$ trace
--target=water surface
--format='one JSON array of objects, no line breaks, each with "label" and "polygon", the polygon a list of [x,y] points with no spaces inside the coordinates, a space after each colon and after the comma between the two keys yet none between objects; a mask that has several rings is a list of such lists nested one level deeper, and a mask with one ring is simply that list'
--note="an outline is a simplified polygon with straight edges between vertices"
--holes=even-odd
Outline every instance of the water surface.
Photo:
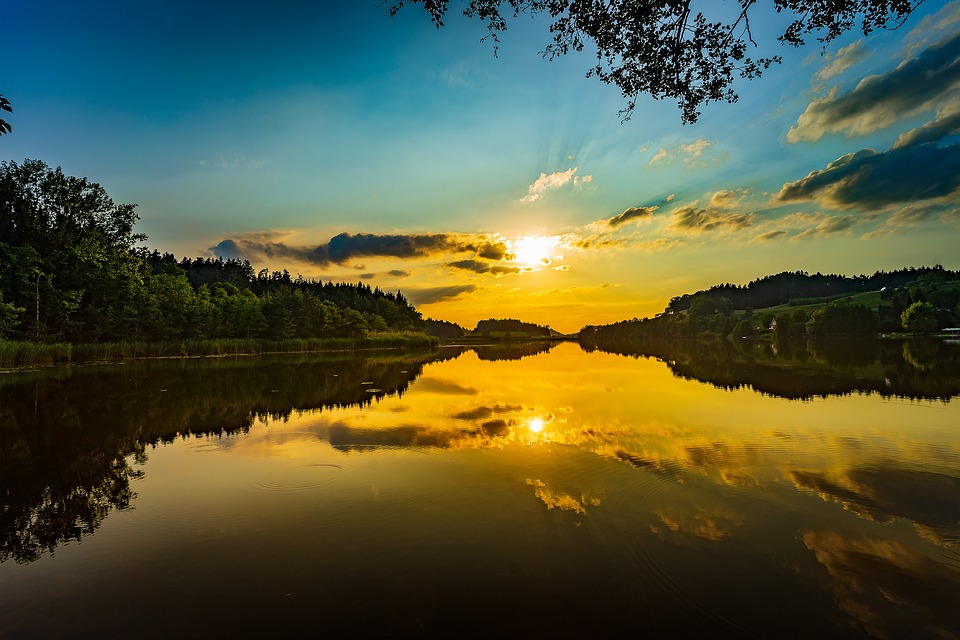
[{"label": "water surface", "polygon": [[[546,350],[494,348],[432,352],[157,361],[8,374],[0,378],[0,482],[4,503],[0,533],[0,616],[4,637],[206,637],[232,634],[302,632],[335,636],[398,635],[537,637],[592,635],[742,637],[938,638],[960,636],[960,410],[951,369],[931,382],[936,365],[917,363],[920,386],[898,387],[897,367],[880,360],[825,368],[815,356],[804,368],[754,361],[719,366],[701,355],[669,360],[583,351],[573,343]],[[812,392],[776,394],[770,383],[797,389],[826,375],[831,385]],[[950,347],[937,347],[941,369],[957,359]]]}]

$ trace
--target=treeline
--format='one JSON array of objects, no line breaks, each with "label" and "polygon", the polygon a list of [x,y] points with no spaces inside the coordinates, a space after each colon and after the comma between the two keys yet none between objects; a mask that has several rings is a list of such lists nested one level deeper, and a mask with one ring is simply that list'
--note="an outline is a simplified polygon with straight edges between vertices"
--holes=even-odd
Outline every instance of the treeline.
[{"label": "treeline", "polygon": [[551,334],[550,328],[532,323],[525,322],[515,319],[488,319],[479,321],[474,331],[475,334],[496,333],[525,334],[529,336],[549,337]]},{"label": "treeline", "polygon": [[291,277],[288,272],[255,272],[247,261],[202,258],[177,260],[173,255],[135,248],[145,237],[132,231],[138,218],[133,205],[116,205],[100,185],[70,176],[39,161],[27,160],[22,163],[0,162],[0,338],[25,341],[83,343],[243,338],[277,340],[347,337],[354,338],[385,331],[423,331],[422,317],[400,292],[385,292],[364,284],[327,283]]},{"label": "treeline", "polygon": [[[609,325],[584,327],[578,337],[587,346],[627,344],[640,342],[688,340],[698,338],[750,337],[764,332],[779,338],[853,336],[871,336],[879,332],[900,332],[922,333],[957,325],[960,318],[960,273],[938,267],[904,269],[890,273],[879,272],[872,277],[812,276],[801,272],[780,274],[757,280],[743,287],[721,285],[699,292],[673,298],[662,313],[652,318],[626,320]],[[850,300],[851,295],[876,291],[875,304],[867,305]],[[777,294],[772,288],[780,285],[785,289]],[[775,308],[753,308],[753,304]],[[791,291],[802,297],[790,297]],[[863,289],[868,286],[880,289]]]},{"label": "treeline", "polygon": [[903,287],[929,274],[957,276],[956,272],[945,271],[940,265],[934,267],[906,268],[891,272],[878,271],[871,276],[862,275],[850,277],[836,274],[825,275],[818,273],[812,275],[803,271],[785,272],[756,279],[745,285],[723,284],[690,294],[679,295],[671,299],[664,312],[668,314],[689,310],[697,304],[718,304],[725,300],[734,309],[760,309],[793,302],[797,303],[805,300]]}]

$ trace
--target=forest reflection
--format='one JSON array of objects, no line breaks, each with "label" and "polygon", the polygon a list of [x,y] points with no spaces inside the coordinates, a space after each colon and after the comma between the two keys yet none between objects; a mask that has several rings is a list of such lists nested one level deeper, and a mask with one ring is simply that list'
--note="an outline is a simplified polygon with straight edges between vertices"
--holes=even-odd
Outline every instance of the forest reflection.
[{"label": "forest reflection", "polygon": [[663,361],[678,377],[708,383],[724,389],[748,388],[777,397],[802,400],[854,393],[876,393],[880,395],[918,399],[948,400],[960,394],[960,346],[947,341],[926,339],[906,340],[845,339],[829,341],[779,341],[772,343],[757,341],[679,341],[666,343],[650,342],[643,345],[592,345],[585,347],[588,351],[598,350],[634,357],[650,357]]},{"label": "forest reflection", "polygon": [[[314,442],[348,455],[390,448],[484,449],[536,444],[565,446],[620,462],[673,483],[689,482],[689,473],[723,486],[761,488],[781,480],[878,522],[904,517],[926,538],[949,548],[960,538],[960,482],[955,441],[937,449],[905,448],[886,440],[870,442],[871,455],[864,459],[861,440],[837,438],[832,457],[861,463],[827,464],[797,445],[799,433],[770,424],[755,431],[691,431],[690,418],[676,417],[676,392],[638,386],[647,396],[629,391],[634,385],[650,385],[651,365],[638,371],[632,359],[605,360],[611,371],[579,370],[594,361],[568,343],[555,354],[551,343],[446,348],[422,352],[387,352],[369,355],[336,354],[148,361],[12,373],[0,377],[0,485],[4,507],[0,513],[0,561],[32,562],[69,540],[78,540],[96,530],[112,509],[126,509],[136,497],[133,481],[143,476],[149,448],[183,438],[225,438],[263,427],[253,441],[281,432],[289,421]],[[746,388],[788,399],[867,393],[947,402],[960,392],[960,349],[949,344],[905,342],[846,348],[817,345],[777,345],[768,350],[719,344],[628,355],[661,359],[678,379],[700,381],[725,391]],[[532,476],[528,483],[547,507],[585,513],[599,498],[587,491],[559,490]],[[663,513],[660,522],[666,533],[688,527],[722,538],[715,516]],[[905,463],[923,457],[926,464],[941,462],[940,471],[918,470]],[[710,396],[690,405],[723,403],[722,396]],[[528,358],[547,353],[554,359]]]}]

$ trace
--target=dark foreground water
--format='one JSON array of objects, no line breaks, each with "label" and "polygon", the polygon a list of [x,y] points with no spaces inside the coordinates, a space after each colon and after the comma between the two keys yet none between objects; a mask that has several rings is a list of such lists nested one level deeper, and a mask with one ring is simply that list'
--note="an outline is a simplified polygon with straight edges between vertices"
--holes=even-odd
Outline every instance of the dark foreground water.
[{"label": "dark foreground water", "polygon": [[[0,634],[3,638],[305,636],[565,637],[950,638],[960,637],[960,398],[956,397],[955,349],[925,360],[873,361],[828,366],[813,357],[802,371],[763,362],[733,366],[736,382],[692,373],[695,364],[583,351],[573,343],[546,352],[481,349],[473,351],[158,361],[0,375]],[[777,395],[771,383],[800,391]]]}]

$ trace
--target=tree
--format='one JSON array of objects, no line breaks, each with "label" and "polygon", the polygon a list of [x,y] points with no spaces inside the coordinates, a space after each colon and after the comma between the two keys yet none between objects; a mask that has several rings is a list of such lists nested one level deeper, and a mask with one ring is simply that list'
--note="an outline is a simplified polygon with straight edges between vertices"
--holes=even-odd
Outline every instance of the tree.
[{"label": "tree", "polygon": [[[542,53],[548,60],[590,46],[596,48],[597,63],[587,73],[619,88],[628,103],[621,113],[627,119],[641,94],[648,94],[656,99],[677,99],[684,123],[696,122],[702,105],[715,101],[737,102],[738,96],[730,86],[736,76],[749,79],[759,77],[770,65],[781,62],[780,56],[750,58],[747,54],[748,42],[756,46],[751,30],[750,15],[758,0],[738,0],[734,3],[709,1],[695,3],[712,17],[694,8],[694,0],[469,0],[463,14],[483,21],[496,47],[500,33],[506,30],[508,16],[547,14],[552,21],[549,30],[553,38]],[[793,14],[794,18],[778,38],[781,43],[801,47],[808,35],[817,34],[817,40],[825,45],[858,25],[864,36],[893,22],[898,27],[923,0],[771,0],[774,12]],[[406,4],[422,4],[436,26],[441,28],[450,0],[391,0],[387,6],[392,17]]]},{"label": "tree", "polygon": [[[0,110],[8,112],[12,112],[12,107],[8,99],[1,95],[0,96]],[[10,133],[12,130],[11,126],[4,120],[0,118],[0,135],[3,135],[5,133]]]},{"label": "tree", "polygon": [[845,300],[839,300],[817,310],[812,313],[806,325],[806,332],[816,338],[825,338],[839,336],[867,336],[872,334],[876,331],[878,323],[877,315],[862,305],[858,304],[851,304]]},{"label": "tree", "polygon": [[937,324],[934,306],[928,302],[914,302],[901,313],[901,321],[903,328],[907,331],[914,333],[924,333],[933,331],[937,328]]}]

